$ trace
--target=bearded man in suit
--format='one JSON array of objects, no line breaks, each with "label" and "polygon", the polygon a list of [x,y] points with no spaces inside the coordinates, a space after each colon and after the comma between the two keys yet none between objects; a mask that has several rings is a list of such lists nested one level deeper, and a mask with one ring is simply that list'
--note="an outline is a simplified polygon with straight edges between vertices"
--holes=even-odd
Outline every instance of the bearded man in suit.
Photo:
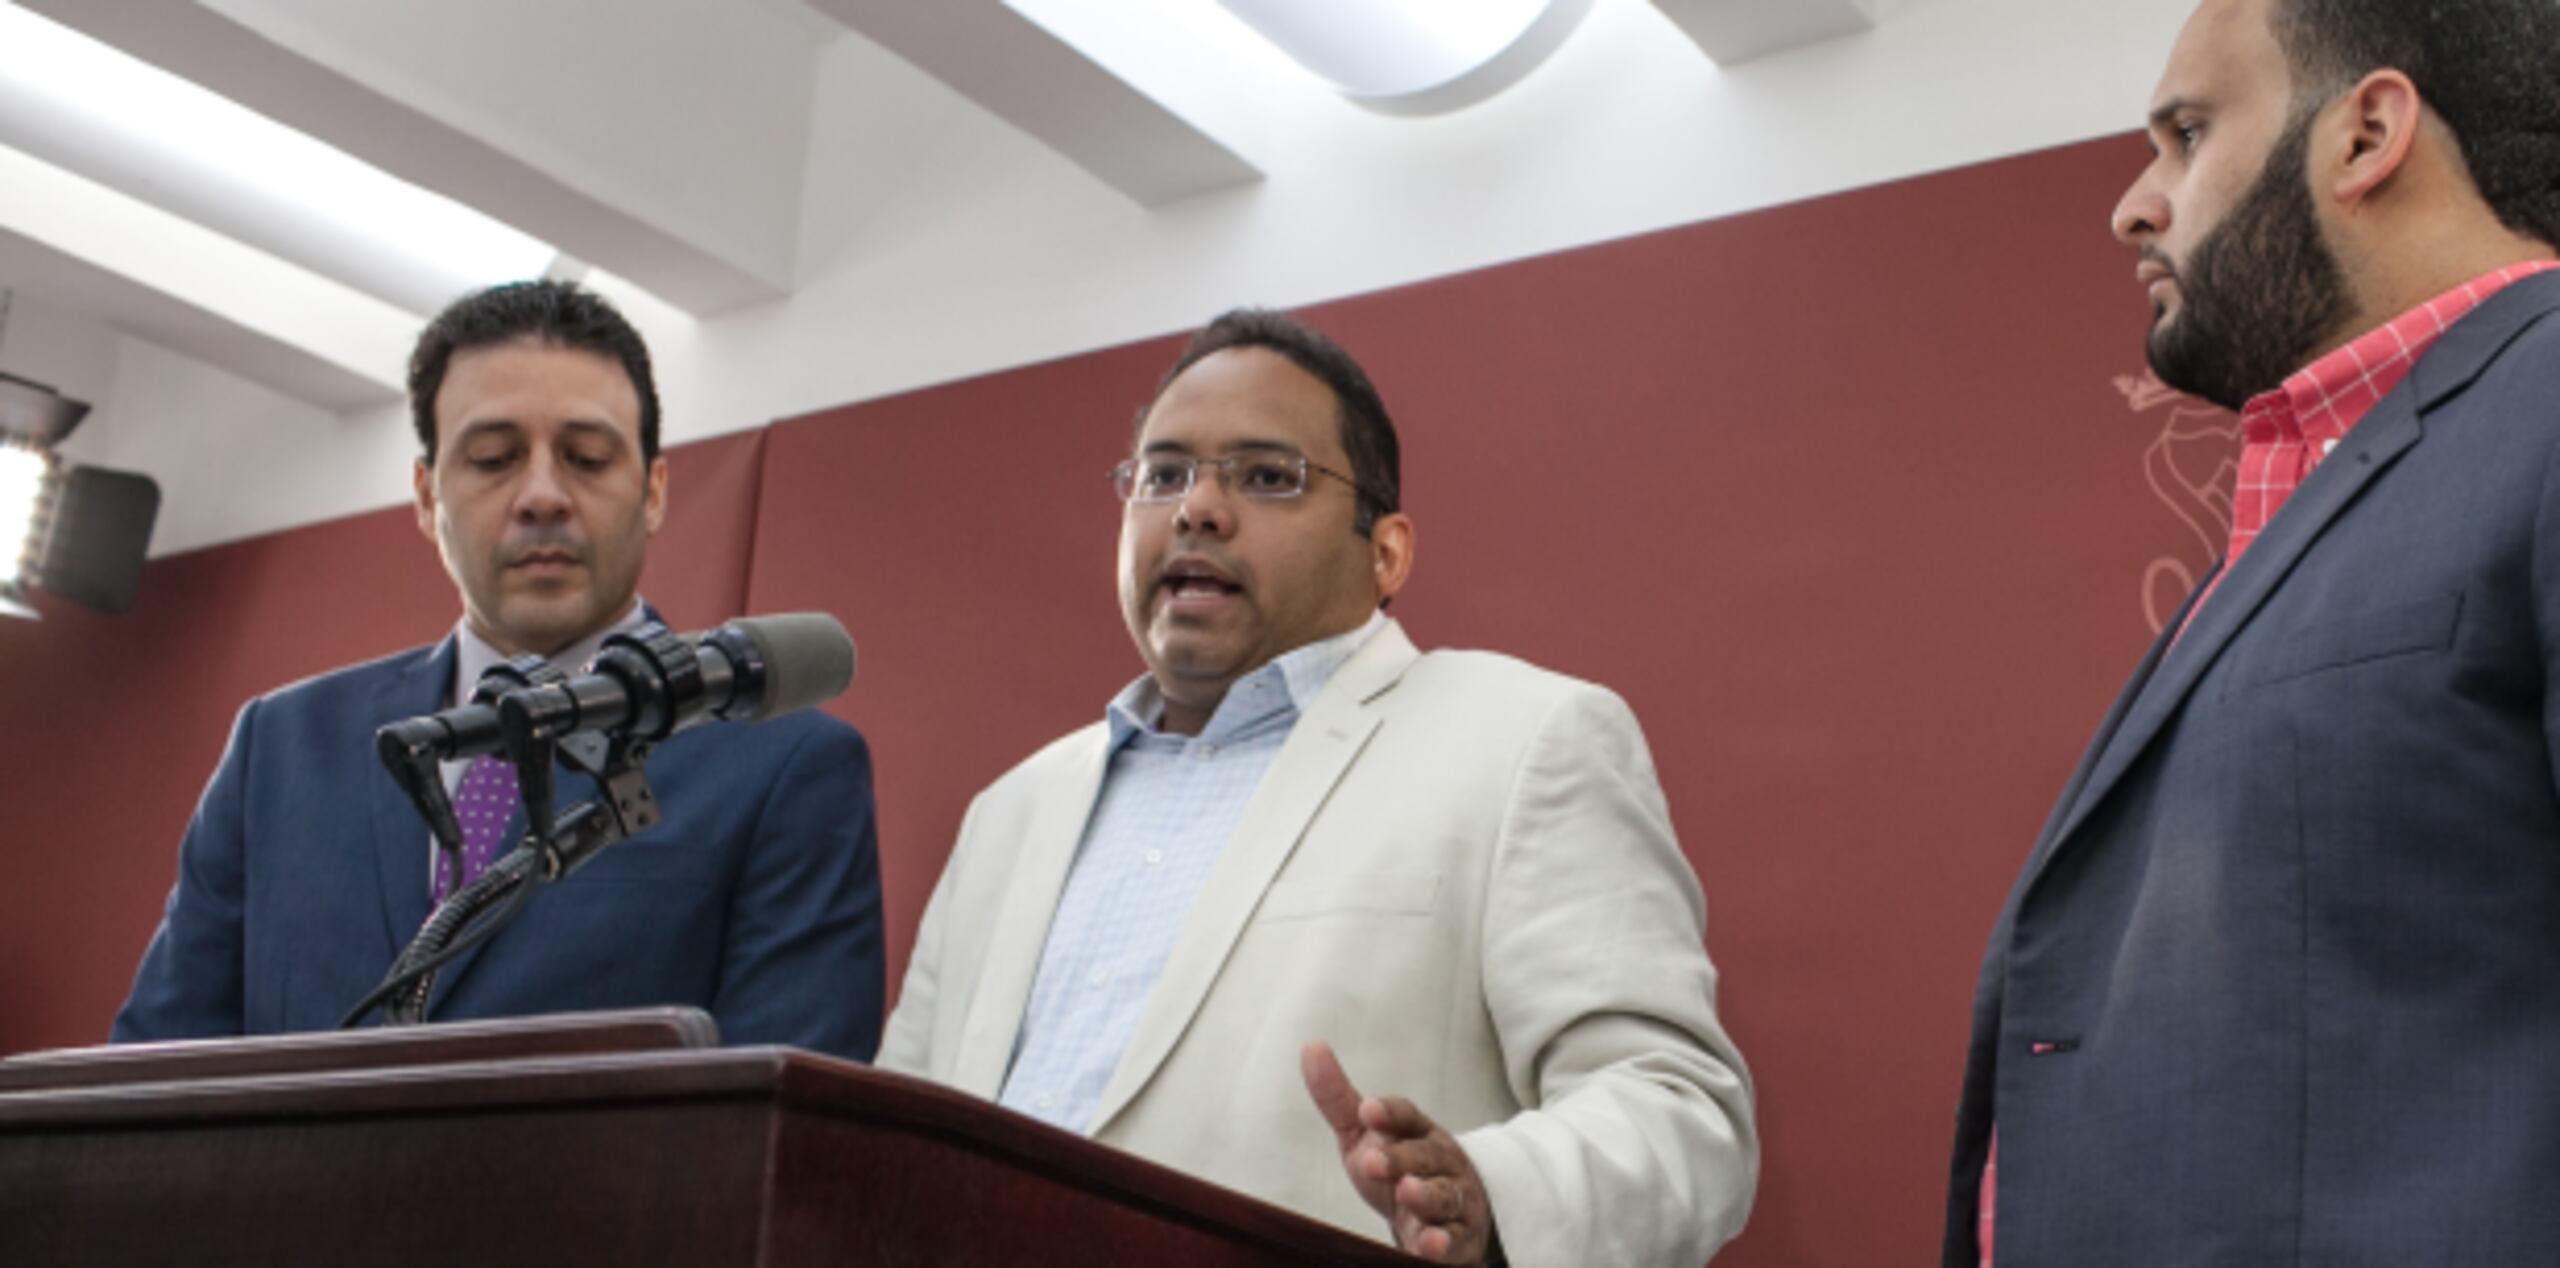
[{"label": "bearded man in suit", "polygon": [[2549,1260],[2560,1237],[2560,812],[2560,191],[2560,4],[2539,0],[2205,0],[2179,38],[2150,110],[2155,156],[2113,215],[2153,309],[2149,359],[2164,382],[2242,413],[2243,441],[2228,552],[2136,671],[2055,808],[1995,926],[1980,976],[1952,1170],[1944,1263],[2143,1268],[2527,1263]]}]

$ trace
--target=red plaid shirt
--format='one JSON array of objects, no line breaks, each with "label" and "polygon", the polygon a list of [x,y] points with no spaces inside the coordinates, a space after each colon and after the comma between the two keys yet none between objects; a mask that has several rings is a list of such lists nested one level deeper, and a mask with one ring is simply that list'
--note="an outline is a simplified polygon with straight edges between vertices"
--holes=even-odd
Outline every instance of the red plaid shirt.
[{"label": "red plaid shirt", "polygon": [[2217,586],[2307,476],[2347,433],[2402,380],[2445,331],[2495,293],[2521,278],[2560,267],[2560,261],[2534,261],[2484,275],[2431,300],[2290,376],[2279,388],[2248,401],[2242,416],[2244,441],[2233,496],[2231,535],[2223,566],[2189,613],[2189,624]]},{"label": "red plaid shirt", "polygon": [[[2277,388],[2249,400],[2242,413],[2243,443],[2233,497],[2231,533],[2224,563],[2179,629],[2181,636],[2219,584],[2309,474],[2379,402],[2404,380],[2415,364],[2450,327],[2511,282],[2560,267],[2560,261],[2534,261],[2489,273],[2439,296],[2298,371]],[[1995,1127],[1981,1178],[1978,1232],[1982,1268],[1992,1268],[1998,1155]]]}]

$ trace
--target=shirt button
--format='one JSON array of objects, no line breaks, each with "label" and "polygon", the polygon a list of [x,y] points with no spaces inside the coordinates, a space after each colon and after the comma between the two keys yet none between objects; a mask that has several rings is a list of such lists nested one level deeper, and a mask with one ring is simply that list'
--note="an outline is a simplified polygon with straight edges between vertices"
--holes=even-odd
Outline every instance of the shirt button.
[{"label": "shirt button", "polygon": [[1107,971],[1098,970],[1092,974],[1090,981],[1093,987],[1100,988],[1107,984],[1109,977]]},{"label": "shirt button", "polygon": [[2325,456],[2333,452],[2338,444],[2337,438],[2325,439],[2321,444],[2321,453]]},{"label": "shirt button", "polygon": [[1036,1107],[1042,1110],[1050,1110],[1054,1108],[1054,1097],[1047,1095],[1041,1095],[1035,1102]]},{"label": "shirt button", "polygon": [[1202,758],[1214,757],[1218,750],[1218,746],[1212,743],[1201,743],[1196,747],[1199,754]]},{"label": "shirt button", "polygon": [[1145,852],[1144,861],[1149,866],[1161,865],[1163,861],[1163,851],[1156,849],[1151,849]]}]

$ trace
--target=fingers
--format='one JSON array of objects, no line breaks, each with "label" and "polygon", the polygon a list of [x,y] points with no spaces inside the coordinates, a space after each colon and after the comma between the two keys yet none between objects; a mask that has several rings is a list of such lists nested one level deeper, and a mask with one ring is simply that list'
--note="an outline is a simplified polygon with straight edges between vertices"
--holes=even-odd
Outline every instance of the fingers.
[{"label": "fingers", "polygon": [[1391,1185],[1402,1176],[1456,1174],[1467,1165],[1454,1139],[1404,1097],[1359,1099],[1355,1128],[1343,1129],[1337,1121],[1337,1133],[1346,1151],[1346,1161],[1359,1177],[1381,1185]]},{"label": "fingers", "polygon": [[1360,1104],[1360,1122],[1369,1129],[1389,1138],[1416,1138],[1430,1134],[1436,1126],[1432,1119],[1405,1097],[1366,1098]]},{"label": "fingers", "polygon": [[1466,1167],[1463,1152],[1448,1134],[1436,1131],[1420,1139],[1389,1142],[1382,1149],[1388,1157],[1394,1174],[1401,1176],[1414,1175],[1428,1177],[1460,1174]]},{"label": "fingers", "polygon": [[1311,1099],[1345,1146],[1362,1131],[1362,1099],[1328,1043],[1314,1040],[1304,1046],[1301,1053],[1301,1075]]},{"label": "fingers", "polygon": [[1436,1227],[1425,1227],[1405,1242],[1409,1252],[1428,1261],[1449,1261],[1456,1240],[1447,1229]]},{"label": "fingers", "polygon": [[1301,1049],[1301,1074],[1311,1099],[1335,1131],[1346,1170],[1362,1197],[1388,1220],[1398,1244],[1427,1260],[1473,1263],[1481,1259],[1491,1223],[1481,1182],[1457,1140],[1405,1097],[1361,1097],[1329,1045],[1316,1040]]},{"label": "fingers", "polygon": [[1459,1157],[1454,1140],[1402,1098],[1369,1098],[1359,1102],[1361,1131],[1351,1162],[1362,1177],[1386,1186],[1409,1174],[1435,1175],[1452,1173]]},{"label": "fingers", "polygon": [[1408,1175],[1397,1183],[1390,1220],[1399,1245],[1420,1257],[1437,1261],[1471,1263],[1479,1262],[1489,1241],[1491,1223],[1479,1182],[1471,1175],[1431,1179]]},{"label": "fingers", "polygon": [[1443,1225],[1457,1222],[1467,1215],[1465,1190],[1458,1180],[1449,1177],[1429,1178],[1409,1173],[1398,1182],[1394,1195],[1399,1210],[1410,1214],[1423,1225]]}]

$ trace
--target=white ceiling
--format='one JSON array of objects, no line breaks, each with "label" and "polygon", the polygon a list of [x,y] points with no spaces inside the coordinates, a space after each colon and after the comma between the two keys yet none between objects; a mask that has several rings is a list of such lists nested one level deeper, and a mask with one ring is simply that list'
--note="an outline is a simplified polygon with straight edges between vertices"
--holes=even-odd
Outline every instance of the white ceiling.
[{"label": "white ceiling", "polygon": [[[1603,0],[1543,68],[1491,101],[1436,118],[1395,118],[1346,102],[1280,58],[1212,0],[76,0],[14,2],[549,244],[651,315],[644,327],[706,431],[1186,325],[1229,301],[1303,302],[2129,127],[2186,0]],[[439,284],[403,283],[293,215],[289,198],[213,201],[68,122],[17,111],[0,92],[0,287],[263,388],[356,432],[395,416],[402,357]],[[261,500],[256,512],[171,489],[187,545],[389,500],[397,486],[376,476],[349,495]],[[131,408],[117,423],[119,453],[176,466],[204,438],[159,447]],[[327,441],[369,464],[400,451],[394,438]],[[240,444],[307,443],[308,426]]]}]

